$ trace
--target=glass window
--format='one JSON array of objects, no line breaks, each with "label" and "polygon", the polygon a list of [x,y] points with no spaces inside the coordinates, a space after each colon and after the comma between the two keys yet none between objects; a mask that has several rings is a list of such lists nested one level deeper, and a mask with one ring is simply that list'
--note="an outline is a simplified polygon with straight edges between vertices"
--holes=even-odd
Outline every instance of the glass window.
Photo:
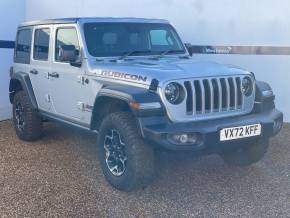
[{"label": "glass window", "polygon": [[18,63],[23,63],[28,64],[30,61],[31,40],[32,36],[31,29],[23,29],[18,31],[16,44],[15,51],[15,62]]},{"label": "glass window", "polygon": [[59,61],[59,50],[60,46],[65,45],[74,45],[77,51],[77,55],[79,55],[80,46],[79,45],[76,29],[74,28],[61,28],[57,30],[56,36],[55,53],[55,60],[58,61]]},{"label": "glass window", "polygon": [[150,33],[151,44],[154,46],[165,46],[172,45],[172,40],[170,36],[169,36],[165,30],[151,30]]},{"label": "glass window", "polygon": [[34,43],[34,47],[33,58],[36,60],[48,60],[49,48],[50,30],[49,28],[44,28],[46,29],[39,29],[35,30]]},{"label": "glass window", "polygon": [[106,33],[103,35],[103,39],[102,40],[104,44],[109,45],[115,45],[117,42],[117,34],[115,33]]},{"label": "glass window", "polygon": [[100,22],[96,23],[84,23],[84,31],[87,48],[89,53],[93,56],[100,57],[119,56],[129,52],[136,51],[133,55],[154,55],[171,50],[170,54],[184,54],[185,52],[183,45],[176,32],[170,24],[146,23],[103,23]]}]

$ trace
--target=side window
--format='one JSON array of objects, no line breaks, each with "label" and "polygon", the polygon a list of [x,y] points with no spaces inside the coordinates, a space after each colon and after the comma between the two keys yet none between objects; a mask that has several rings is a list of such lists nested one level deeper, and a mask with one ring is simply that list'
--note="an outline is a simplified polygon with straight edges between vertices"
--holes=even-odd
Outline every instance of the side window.
[{"label": "side window", "polygon": [[18,31],[17,36],[16,44],[15,49],[14,62],[18,63],[29,64],[30,62],[31,41],[32,37],[32,33],[31,29],[22,29]]},{"label": "side window", "polygon": [[34,39],[34,43],[33,58],[36,60],[41,60],[46,61],[48,60],[49,48],[50,30],[49,28],[44,28],[42,29],[36,29],[35,32]]},{"label": "side window", "polygon": [[76,29],[74,28],[59,28],[56,33],[55,53],[55,59],[56,61],[60,61],[59,58],[59,50],[60,46],[65,45],[74,45],[77,50],[77,55],[79,55],[80,46],[79,45]]}]

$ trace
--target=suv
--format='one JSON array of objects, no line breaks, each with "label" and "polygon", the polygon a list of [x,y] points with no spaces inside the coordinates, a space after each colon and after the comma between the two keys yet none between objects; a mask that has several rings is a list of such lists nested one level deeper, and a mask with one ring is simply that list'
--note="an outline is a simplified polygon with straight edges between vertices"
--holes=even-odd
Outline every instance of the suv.
[{"label": "suv", "polygon": [[20,139],[30,141],[40,138],[42,129],[42,123],[49,120],[56,121],[93,132],[98,133],[98,157],[105,177],[111,185],[121,190],[128,191],[142,187],[149,183],[154,175],[155,151],[159,148],[176,151],[196,152],[200,154],[218,153],[228,164],[239,165],[247,165],[260,161],[269,146],[269,138],[281,130],[283,123],[283,114],[275,109],[273,90],[266,82],[256,81],[254,74],[237,67],[208,62],[196,62],[192,56],[192,46],[183,43],[172,25],[167,20],[130,18],[66,18],[23,23],[18,27],[13,66],[10,71],[10,100],[13,105],[13,120],[16,132]]}]

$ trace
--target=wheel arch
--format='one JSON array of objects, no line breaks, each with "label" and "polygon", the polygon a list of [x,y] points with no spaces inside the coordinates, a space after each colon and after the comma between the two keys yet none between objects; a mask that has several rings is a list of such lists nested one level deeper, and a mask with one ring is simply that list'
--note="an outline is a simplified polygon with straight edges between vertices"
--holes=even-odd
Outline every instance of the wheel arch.
[{"label": "wheel arch", "polygon": [[[104,117],[110,113],[115,112],[131,112],[136,119],[137,125],[141,128],[140,124],[138,121],[139,118],[145,116],[164,116],[165,112],[163,105],[158,93],[150,91],[147,89],[138,87],[122,85],[109,85],[102,88],[98,93],[95,100],[92,112],[91,125],[90,125],[92,130],[97,130],[101,123]],[[154,109],[140,109],[135,107],[135,103],[140,104],[152,103],[153,102],[160,103],[161,107]]]},{"label": "wheel arch", "polygon": [[9,85],[9,97],[11,104],[13,103],[13,99],[16,93],[21,90],[25,91],[30,101],[33,108],[36,109],[38,108],[36,100],[32,86],[30,79],[28,74],[23,72],[16,72],[12,74],[11,77]]},{"label": "wheel arch", "polygon": [[9,89],[9,96],[10,102],[12,105],[14,97],[17,92],[23,90],[23,88],[22,84],[18,79],[12,78],[11,80],[10,78]]},{"label": "wheel arch", "polygon": [[128,96],[124,95],[124,93],[113,93],[112,90],[102,90],[97,96],[94,104],[92,112],[91,125],[90,125],[92,130],[96,130],[98,131],[101,124],[103,120],[108,114],[116,112],[129,112],[134,114],[134,113],[130,106],[130,99],[132,99]]},{"label": "wheel arch", "polygon": [[[266,98],[270,99],[274,101],[275,99],[275,95],[272,90],[271,86],[266,82],[262,81],[256,81],[256,94],[255,99],[257,102],[261,102],[265,100],[265,98]],[[263,92],[268,92],[268,95],[266,96],[264,96]]]}]

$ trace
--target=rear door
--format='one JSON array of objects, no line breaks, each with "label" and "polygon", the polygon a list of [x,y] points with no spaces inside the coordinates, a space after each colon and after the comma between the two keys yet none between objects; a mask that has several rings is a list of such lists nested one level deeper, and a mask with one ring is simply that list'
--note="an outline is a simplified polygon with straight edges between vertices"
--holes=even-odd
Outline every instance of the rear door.
[{"label": "rear door", "polygon": [[49,83],[48,76],[50,72],[51,68],[51,56],[50,51],[52,47],[51,38],[52,25],[46,25],[44,26],[38,26],[34,27],[33,34],[31,61],[29,67],[29,72],[34,92],[38,105],[39,109],[45,111],[50,111],[51,107],[51,99],[49,91]]}]

